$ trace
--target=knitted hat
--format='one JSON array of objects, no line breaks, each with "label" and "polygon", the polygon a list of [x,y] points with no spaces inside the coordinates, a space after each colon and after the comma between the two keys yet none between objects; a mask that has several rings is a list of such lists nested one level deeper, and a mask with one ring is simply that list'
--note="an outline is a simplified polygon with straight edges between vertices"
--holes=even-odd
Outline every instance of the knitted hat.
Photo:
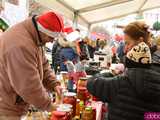
[{"label": "knitted hat", "polygon": [[48,12],[44,14],[43,14],[37,18],[38,30],[48,35],[49,36],[54,38],[59,37],[60,34],[63,30],[64,26],[63,22],[62,17],[57,14],[53,12]]},{"label": "knitted hat", "polygon": [[150,49],[147,44],[146,44],[143,42],[140,43],[132,48],[127,54],[127,59],[132,60],[130,61],[137,63],[144,64],[147,65],[145,64],[150,64],[151,62],[151,54]]}]

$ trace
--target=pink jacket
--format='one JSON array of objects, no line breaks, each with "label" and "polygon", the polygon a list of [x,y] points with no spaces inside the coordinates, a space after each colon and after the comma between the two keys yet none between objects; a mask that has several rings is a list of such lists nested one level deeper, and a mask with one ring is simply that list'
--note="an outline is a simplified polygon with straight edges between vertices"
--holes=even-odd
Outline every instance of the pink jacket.
[{"label": "pink jacket", "polygon": [[12,116],[21,115],[25,114],[27,110],[29,105],[31,104],[43,110],[47,110],[50,106],[51,102],[47,93],[47,90],[53,90],[54,88],[58,83],[55,79],[55,75],[51,69],[46,58],[45,57],[42,48],[37,45],[39,41],[38,38],[37,32],[34,27],[31,18],[28,19],[14,26],[0,36],[0,115],[10,115]]}]

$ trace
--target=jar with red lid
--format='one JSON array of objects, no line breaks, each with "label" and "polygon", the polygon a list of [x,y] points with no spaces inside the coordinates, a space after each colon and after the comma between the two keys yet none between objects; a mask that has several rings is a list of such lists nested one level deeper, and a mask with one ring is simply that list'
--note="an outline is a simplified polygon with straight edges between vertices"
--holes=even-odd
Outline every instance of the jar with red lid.
[{"label": "jar with red lid", "polygon": [[50,120],[68,120],[67,117],[67,116],[66,112],[59,111],[55,111],[51,113],[53,114],[52,115]]},{"label": "jar with red lid", "polygon": [[64,117],[68,119],[66,120],[72,120],[72,116],[73,110],[72,109],[72,105],[68,104],[60,104],[60,105],[57,109],[57,111],[64,112],[66,113],[66,117]]},{"label": "jar with red lid", "polygon": [[73,109],[73,118],[76,114],[76,93],[68,92],[64,94],[64,96],[63,103],[72,105]]}]

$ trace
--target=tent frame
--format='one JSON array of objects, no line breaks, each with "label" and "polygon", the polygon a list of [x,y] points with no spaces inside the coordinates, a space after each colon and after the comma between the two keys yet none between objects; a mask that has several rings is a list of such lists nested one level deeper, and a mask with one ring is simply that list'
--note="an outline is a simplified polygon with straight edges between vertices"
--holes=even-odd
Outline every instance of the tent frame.
[{"label": "tent frame", "polygon": [[124,17],[131,14],[140,14],[145,11],[158,8],[160,7],[160,5],[155,7],[147,8],[142,10],[142,9],[148,1],[149,0],[143,0],[143,1],[139,8],[135,11],[125,14],[124,14],[117,16],[104,19],[91,22],[87,21],[81,14],[82,13],[84,13],[92,11],[99,9],[110,7],[112,6],[121,4],[134,1],[135,0],[121,0],[113,1],[104,3],[96,4],[98,5],[93,5],[88,7],[82,8],[77,10],[75,9],[71,6],[67,4],[68,3],[63,0],[56,0],[57,2],[61,4],[68,9],[74,13],[74,18],[77,18],[73,20],[77,27],[78,21],[78,19],[80,19],[84,21],[84,22],[88,24],[88,30],[92,24],[95,24],[109,20],[115,19],[119,18]]}]

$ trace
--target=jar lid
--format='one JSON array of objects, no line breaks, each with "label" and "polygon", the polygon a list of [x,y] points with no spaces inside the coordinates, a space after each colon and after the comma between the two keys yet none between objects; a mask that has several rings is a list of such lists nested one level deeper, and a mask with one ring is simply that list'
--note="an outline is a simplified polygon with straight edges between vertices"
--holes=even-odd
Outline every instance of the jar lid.
[{"label": "jar lid", "polygon": [[72,105],[70,104],[60,104],[60,107],[71,108],[72,108]]},{"label": "jar lid", "polygon": [[92,107],[86,107],[85,110],[88,111],[92,111]]},{"label": "jar lid", "polygon": [[85,77],[90,78],[92,77],[92,75],[88,75]]},{"label": "jar lid", "polygon": [[66,112],[70,112],[72,107],[72,105],[68,104],[61,104],[57,109],[57,111]]},{"label": "jar lid", "polygon": [[72,97],[76,96],[76,93],[72,92],[67,92],[63,94],[65,95],[64,96]]},{"label": "jar lid", "polygon": [[80,80],[84,80],[84,81],[88,79],[87,77],[80,77]]},{"label": "jar lid", "polygon": [[80,118],[81,117],[77,116],[76,115],[75,120],[80,120]]},{"label": "jar lid", "polygon": [[59,111],[53,111],[52,114],[58,117],[63,117],[67,114],[65,112]]},{"label": "jar lid", "polygon": [[63,74],[67,74],[68,72],[66,71],[62,71],[59,73]]},{"label": "jar lid", "polygon": [[84,105],[84,102],[82,101],[80,101],[79,105],[82,106]]}]

